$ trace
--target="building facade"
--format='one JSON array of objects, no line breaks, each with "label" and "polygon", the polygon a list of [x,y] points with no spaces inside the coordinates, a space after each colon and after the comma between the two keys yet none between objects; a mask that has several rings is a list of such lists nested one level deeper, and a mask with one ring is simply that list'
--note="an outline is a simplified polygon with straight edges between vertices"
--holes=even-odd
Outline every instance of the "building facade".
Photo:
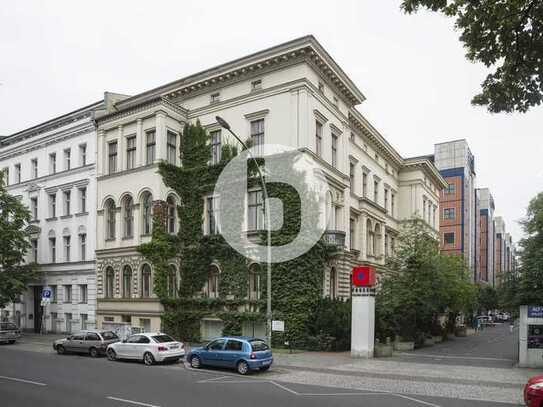
[{"label": "building facade", "polygon": [[[323,296],[349,298],[351,289],[350,275],[353,264],[371,264],[383,272],[386,256],[394,251],[397,235],[402,222],[418,217],[437,238],[439,229],[439,193],[447,184],[428,157],[403,159],[355,107],[365,99],[361,92],[315,39],[310,35],[207,70],[131,97],[106,97],[106,112],[97,118],[97,242],[96,246],[97,312],[98,325],[104,322],[123,322],[149,330],[160,330],[162,305],[153,291],[153,268],[137,252],[138,245],[151,239],[153,213],[164,215],[169,233],[177,233],[176,207],[180,199],[164,185],[157,171],[158,162],[163,159],[180,166],[178,154],[184,123],[199,120],[211,135],[213,155],[211,161],[219,159],[221,144],[233,143],[215,120],[216,115],[225,118],[242,138],[252,140],[255,145],[270,143],[292,147],[316,159],[332,190],[324,204],[330,216],[326,238],[340,248],[339,254],[328,264],[323,286]],[[220,281],[220,265],[216,265],[202,296],[215,297]],[[202,337],[209,337],[220,332],[220,321],[202,321]],[[204,233],[212,233],[209,216],[213,211],[213,199],[205,199]],[[172,275],[178,275],[178,264],[172,259]],[[259,191],[252,191],[260,208]],[[252,196],[247,195],[248,213]]]},{"label": "building facade", "polygon": [[485,283],[495,287],[496,285],[494,245],[495,245],[495,238],[494,211],[495,209],[494,200],[488,188],[480,188],[476,190],[477,213],[476,246],[476,272],[475,281]]},{"label": "building facade", "polygon": [[[95,112],[103,107],[102,101],[2,138],[0,145],[0,168],[4,171],[8,193],[18,197],[30,210],[32,219],[28,227],[31,234],[32,249],[27,255],[27,262],[36,262],[42,273],[41,279],[31,283],[19,302],[5,310],[24,330],[42,331],[42,324],[48,332],[70,332],[95,326],[96,274],[95,270],[96,178],[95,157],[96,135],[93,119]],[[52,289],[51,303],[42,308],[41,303],[42,291],[45,286]]]}]

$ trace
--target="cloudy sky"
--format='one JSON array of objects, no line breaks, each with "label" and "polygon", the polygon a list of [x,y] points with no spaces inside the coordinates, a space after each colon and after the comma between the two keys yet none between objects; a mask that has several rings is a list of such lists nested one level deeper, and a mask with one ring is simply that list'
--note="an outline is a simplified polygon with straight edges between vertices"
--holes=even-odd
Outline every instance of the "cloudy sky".
[{"label": "cloudy sky", "polygon": [[276,0],[266,2],[230,1],[96,1],[91,2],[57,1],[14,1],[4,4],[0,10],[0,134],[5,135],[99,100],[104,90],[134,94],[241,56],[310,33],[316,37],[366,95],[367,99],[359,108],[403,156],[433,153],[433,143],[466,137],[476,158],[477,183],[479,187],[489,187],[495,199],[497,214],[504,216],[508,229],[516,240],[522,236],[517,222],[524,214],[529,200],[543,188],[543,143],[541,138],[543,108],[533,109],[529,114],[491,115],[482,108],[473,108],[469,102],[485,75],[484,67],[467,62],[451,20],[426,12],[411,16],[401,14],[398,0],[358,0],[341,2],[299,1]]}]

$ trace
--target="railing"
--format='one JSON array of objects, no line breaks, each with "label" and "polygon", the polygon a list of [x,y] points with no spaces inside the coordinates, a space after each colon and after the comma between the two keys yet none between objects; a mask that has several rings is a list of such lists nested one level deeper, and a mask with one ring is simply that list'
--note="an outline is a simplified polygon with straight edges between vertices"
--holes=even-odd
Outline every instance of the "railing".
[{"label": "railing", "polygon": [[334,230],[326,230],[323,235],[323,239],[326,244],[332,246],[334,246],[338,248],[343,248],[345,245],[345,241],[346,233],[342,231]]}]

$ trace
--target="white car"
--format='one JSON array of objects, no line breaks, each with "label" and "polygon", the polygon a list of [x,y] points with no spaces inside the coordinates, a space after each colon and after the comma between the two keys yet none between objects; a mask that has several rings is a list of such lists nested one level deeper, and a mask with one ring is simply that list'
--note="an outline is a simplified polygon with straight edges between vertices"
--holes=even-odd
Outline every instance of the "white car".
[{"label": "white car", "polygon": [[132,359],[141,360],[147,365],[151,365],[156,362],[177,361],[182,358],[185,354],[184,344],[175,340],[169,335],[162,333],[139,333],[131,336],[121,342],[113,343],[107,347],[106,354],[109,360]]}]

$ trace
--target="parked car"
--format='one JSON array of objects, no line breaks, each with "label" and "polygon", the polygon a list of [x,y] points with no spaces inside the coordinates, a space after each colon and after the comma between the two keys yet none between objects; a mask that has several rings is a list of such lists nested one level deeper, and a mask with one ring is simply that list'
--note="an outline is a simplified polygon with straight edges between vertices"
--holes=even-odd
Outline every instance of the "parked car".
[{"label": "parked car", "polygon": [[530,378],[524,388],[524,399],[526,406],[531,407],[541,407],[543,404],[543,375],[533,376],[535,377]]},{"label": "parked car", "polygon": [[236,369],[238,373],[243,375],[256,370],[265,371],[269,369],[273,362],[273,357],[272,352],[267,344],[261,339],[250,337],[221,337],[213,340],[204,346],[193,349],[192,348],[187,358],[192,368],[199,368],[203,366],[210,366],[230,368]]},{"label": "parked car", "polygon": [[132,359],[141,360],[147,365],[151,365],[156,362],[179,361],[185,354],[184,344],[175,340],[169,335],[162,333],[139,333],[131,336],[121,342],[114,343],[108,346],[106,354],[109,360]]},{"label": "parked car", "polygon": [[19,328],[13,323],[9,322],[0,322],[0,343],[7,343],[11,344],[15,343],[17,339],[21,336]]},{"label": "parked car", "polygon": [[110,331],[89,330],[87,331],[83,331],[59,340],[54,341],[53,348],[58,354],[73,353],[87,353],[92,357],[96,357],[102,354],[105,354],[108,345],[120,341],[120,339],[114,332]]}]

